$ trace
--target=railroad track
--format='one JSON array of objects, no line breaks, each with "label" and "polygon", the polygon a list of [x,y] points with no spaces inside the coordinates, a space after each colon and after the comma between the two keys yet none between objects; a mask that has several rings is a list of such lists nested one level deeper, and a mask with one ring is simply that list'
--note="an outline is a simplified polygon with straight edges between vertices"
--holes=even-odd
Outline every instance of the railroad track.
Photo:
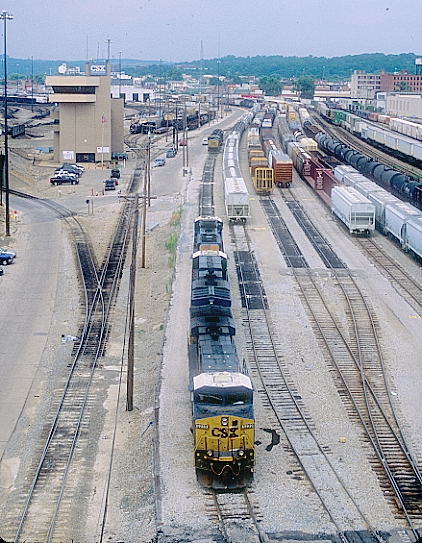
[{"label": "railroad track", "polygon": [[213,491],[206,492],[207,502],[205,507],[209,518],[218,524],[220,531],[226,542],[235,543],[244,543],[245,539],[245,533],[248,533],[248,543],[268,543],[269,539],[260,526],[260,521],[263,519],[258,506],[254,501],[253,491],[246,490],[236,493],[220,493]]},{"label": "railroad track", "polygon": [[[80,269],[83,280],[85,317],[79,333],[79,340],[75,344],[72,355],[73,357],[67,379],[56,409],[49,424],[49,430],[39,459],[31,470],[33,474],[27,489],[20,497],[20,512],[13,521],[14,542],[29,540],[49,542],[53,540],[63,541],[68,539],[72,521],[69,515],[71,500],[76,494],[80,480],[72,468],[72,464],[83,426],[89,417],[91,409],[91,388],[97,368],[105,351],[109,328],[108,320],[118,287],[126,252],[130,225],[129,214],[131,203],[127,202],[123,205],[113,240],[106,259],[99,272],[89,246],[85,233],[77,219],[71,211],[54,202],[40,199],[15,191],[11,191],[14,195],[34,199],[52,209],[69,224],[75,244]],[[137,190],[142,169],[137,166],[130,188],[131,192]]]},{"label": "railroad track", "polygon": [[312,272],[304,274],[301,269],[300,273],[295,271],[295,277],[301,292],[301,296],[326,357],[335,371],[342,397],[348,406],[350,417],[360,421],[379,461],[374,467],[382,485],[386,476],[395,494],[390,494],[390,503],[396,510],[398,516],[404,516],[417,541],[418,533],[415,527],[415,521],[422,519],[422,476],[402,434],[394,409],[391,403],[383,359],[378,336],[376,319],[368,301],[363,295],[352,274],[348,271],[332,271],[331,274],[340,290],[344,303],[347,308],[348,330],[341,329],[337,322],[337,317],[330,308],[331,300],[326,300],[323,291]]},{"label": "railroad track", "polygon": [[341,127],[335,127],[320,117],[315,115],[311,118],[325,130],[331,136],[348,144],[353,149],[367,155],[388,166],[417,179],[422,179],[422,171],[418,168],[409,165],[391,156],[356,137],[351,134],[346,130]]},{"label": "railroad track", "polygon": [[382,248],[377,244],[376,240],[369,238],[356,238],[355,242],[368,256],[374,263],[384,276],[388,278],[390,282],[399,293],[419,315],[422,315],[422,286],[421,282],[417,280],[408,272],[391,256]]},{"label": "railroad track", "polygon": [[[230,230],[235,249],[235,259],[242,296],[243,318],[247,339],[248,365],[255,384],[255,388],[261,396],[263,403],[272,413],[272,417],[282,429],[287,438],[292,449],[331,520],[340,535],[341,540],[345,542],[354,540],[349,532],[353,532],[354,538],[364,525],[368,531],[367,541],[383,541],[376,533],[341,479],[327,454],[316,438],[310,418],[289,375],[288,363],[283,360],[282,350],[274,330],[264,291],[256,264],[253,258],[245,261],[244,254],[253,255],[246,227],[233,225]],[[308,270],[302,267],[301,272],[307,275]],[[252,297],[243,293],[254,293]]]},{"label": "railroad track", "polygon": [[289,187],[287,190],[280,192],[287,206],[313,246],[323,262],[327,267],[337,269],[344,269],[346,266],[337,255],[330,244],[322,235],[310,219],[300,202],[293,196],[293,193]]},{"label": "railroad track", "polygon": [[214,216],[214,170],[217,156],[212,154],[208,154],[203,170],[199,198],[199,216]]},{"label": "railroad track", "polygon": [[[280,249],[288,265],[292,270],[300,290],[303,303],[307,308],[312,324],[325,355],[337,373],[339,391],[348,404],[350,416],[361,423],[378,459],[376,470],[381,484],[385,486],[385,477],[392,490],[390,502],[396,512],[405,518],[417,542],[419,535],[414,523],[422,518],[422,477],[418,467],[411,454],[402,433],[393,407],[390,400],[387,381],[374,313],[369,303],[363,295],[352,274],[348,269],[336,269],[328,264],[329,274],[338,286],[347,309],[348,330],[342,330],[337,322],[338,318],[330,308],[333,300],[325,300],[323,290],[318,284],[317,279],[307,265],[294,266],[298,261],[298,254],[289,259],[289,251]],[[290,233],[286,234],[282,225],[283,238],[280,234],[270,215],[269,222],[280,247],[287,238],[286,248],[290,247]],[[265,211],[277,207],[270,199],[262,202]],[[309,223],[296,216],[299,223],[306,232]],[[307,233],[308,238],[312,239],[314,235],[312,223],[311,232]]]}]

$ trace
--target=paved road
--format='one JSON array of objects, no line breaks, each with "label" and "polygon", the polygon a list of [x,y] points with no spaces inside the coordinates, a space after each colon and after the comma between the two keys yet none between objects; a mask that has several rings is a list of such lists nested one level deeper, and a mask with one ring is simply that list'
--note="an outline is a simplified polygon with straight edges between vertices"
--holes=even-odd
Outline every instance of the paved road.
[{"label": "paved road", "polygon": [[14,430],[15,426],[27,400],[28,393],[37,371],[50,328],[57,284],[57,277],[62,249],[61,232],[61,224],[47,208],[27,201],[11,198],[11,208],[17,211],[22,223],[19,227],[19,237],[15,240],[13,234],[14,226],[12,222],[11,247],[16,248],[18,254],[14,263],[4,268],[6,273],[0,279],[0,298],[1,302],[0,331],[0,460]]}]

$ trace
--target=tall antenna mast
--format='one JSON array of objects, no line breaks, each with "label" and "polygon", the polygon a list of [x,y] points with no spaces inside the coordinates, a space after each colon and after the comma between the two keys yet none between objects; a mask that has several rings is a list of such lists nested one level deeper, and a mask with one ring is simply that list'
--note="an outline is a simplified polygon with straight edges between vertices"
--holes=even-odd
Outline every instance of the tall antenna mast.
[{"label": "tall antenna mast", "polygon": [[111,39],[107,39],[107,64],[111,63],[110,62],[111,46]]},{"label": "tall antenna mast", "polygon": [[221,63],[220,55],[220,34],[218,34],[218,49],[217,70],[217,118],[221,117],[220,116],[220,61]]},{"label": "tall antenna mast", "polygon": [[198,112],[198,128],[202,127],[201,126],[201,109],[202,87],[203,65],[203,40],[201,40],[200,43],[200,59],[199,86],[199,91]]}]

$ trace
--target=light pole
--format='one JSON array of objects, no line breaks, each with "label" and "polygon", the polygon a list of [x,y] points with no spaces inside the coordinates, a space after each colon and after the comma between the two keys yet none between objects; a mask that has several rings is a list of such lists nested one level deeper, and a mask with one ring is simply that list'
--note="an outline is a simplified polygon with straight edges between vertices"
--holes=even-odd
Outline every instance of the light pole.
[{"label": "light pole", "polygon": [[4,129],[5,133],[4,138],[4,175],[5,197],[5,216],[6,236],[10,236],[10,226],[9,203],[9,180],[8,157],[8,131],[7,108],[8,103],[7,100],[7,38],[6,34],[7,20],[12,20],[13,16],[5,10],[0,13],[0,20],[3,20],[4,24]]},{"label": "light pole", "polygon": [[121,80],[122,76],[121,59],[122,53],[123,52],[119,51],[119,100],[121,97]]},{"label": "light pole", "polygon": [[33,56],[31,56],[31,110],[33,113],[34,107],[33,103],[34,101],[34,63]]}]

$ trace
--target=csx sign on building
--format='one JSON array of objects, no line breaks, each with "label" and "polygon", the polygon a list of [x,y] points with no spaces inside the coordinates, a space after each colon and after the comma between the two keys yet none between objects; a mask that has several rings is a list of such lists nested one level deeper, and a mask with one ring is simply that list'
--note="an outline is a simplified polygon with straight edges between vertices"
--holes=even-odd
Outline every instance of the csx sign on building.
[{"label": "csx sign on building", "polygon": [[107,75],[107,68],[106,64],[92,64],[90,65],[89,66],[89,71],[91,75]]}]

